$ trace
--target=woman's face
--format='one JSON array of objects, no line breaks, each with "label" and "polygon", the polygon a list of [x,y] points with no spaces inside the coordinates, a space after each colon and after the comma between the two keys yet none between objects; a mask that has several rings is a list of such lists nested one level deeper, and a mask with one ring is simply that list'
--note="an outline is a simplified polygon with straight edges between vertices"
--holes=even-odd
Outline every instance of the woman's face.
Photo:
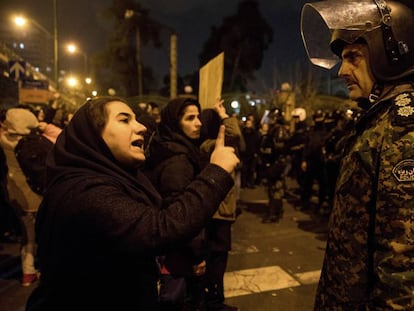
[{"label": "woman's face", "polygon": [[183,114],[180,120],[179,125],[184,134],[191,139],[196,139],[200,138],[200,132],[202,123],[201,122],[199,118],[199,111],[197,106],[195,105],[190,105],[184,108]]},{"label": "woman's face", "polygon": [[106,107],[108,118],[107,122],[102,132],[102,138],[110,149],[114,157],[122,164],[129,167],[135,166],[145,160],[144,149],[144,134],[146,130],[146,127],[135,120],[135,115],[129,106],[122,102],[116,101],[107,104]]}]

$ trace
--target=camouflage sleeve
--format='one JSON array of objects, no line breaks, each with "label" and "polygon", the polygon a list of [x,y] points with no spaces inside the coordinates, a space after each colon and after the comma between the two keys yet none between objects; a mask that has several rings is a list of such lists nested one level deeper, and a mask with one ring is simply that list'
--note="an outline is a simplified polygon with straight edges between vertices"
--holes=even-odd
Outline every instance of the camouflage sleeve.
[{"label": "camouflage sleeve", "polygon": [[382,307],[386,310],[414,310],[414,127],[414,121],[410,125],[399,122],[414,118],[414,109],[413,114],[396,116],[392,122],[392,126],[385,130],[383,146],[380,158],[379,168],[375,225],[375,232],[376,242],[374,258],[374,274],[378,277],[375,281],[373,296],[375,301],[374,305]]}]

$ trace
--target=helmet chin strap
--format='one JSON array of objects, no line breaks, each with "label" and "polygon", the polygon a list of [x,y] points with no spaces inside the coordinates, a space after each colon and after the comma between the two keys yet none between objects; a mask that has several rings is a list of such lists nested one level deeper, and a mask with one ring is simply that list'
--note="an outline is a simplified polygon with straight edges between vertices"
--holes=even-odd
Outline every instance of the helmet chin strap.
[{"label": "helmet chin strap", "polygon": [[372,88],[368,100],[369,98],[369,102],[372,104],[376,102],[381,94],[384,88],[384,85],[379,83],[375,82]]},{"label": "helmet chin strap", "polygon": [[382,92],[384,88],[384,85],[379,83],[375,82],[368,97],[369,98],[362,97],[358,99],[357,98],[357,103],[360,108],[364,110],[368,110],[378,99]]}]

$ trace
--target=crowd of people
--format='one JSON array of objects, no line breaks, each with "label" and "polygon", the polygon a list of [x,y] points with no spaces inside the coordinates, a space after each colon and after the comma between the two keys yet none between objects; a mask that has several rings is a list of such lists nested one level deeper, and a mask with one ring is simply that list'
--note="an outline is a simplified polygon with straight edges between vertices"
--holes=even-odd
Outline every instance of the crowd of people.
[{"label": "crowd of people", "polygon": [[[359,10],[365,14],[356,14],[353,1],[328,0],[304,5],[301,18],[303,40],[310,60],[317,65],[329,67],[340,59],[339,76],[347,82],[350,98],[360,106],[358,117],[350,117],[340,110],[324,111],[315,108],[310,118],[304,118],[304,110],[295,110],[291,116],[286,116],[280,107],[272,107],[258,120],[252,114],[242,121],[228,112],[220,98],[208,109],[202,109],[196,98],[181,97],[172,99],[162,109],[154,103],[132,106],[124,98],[109,96],[90,98],[64,122],[54,106],[33,110],[26,106],[16,106],[1,113],[1,238],[19,236],[21,245],[22,285],[27,286],[39,281],[28,299],[26,310],[179,310],[222,311],[239,309],[225,303],[223,280],[231,243],[231,226],[236,219],[239,189],[265,186],[270,201],[263,223],[277,222],[283,215],[284,200],[291,195],[299,197],[297,208],[329,215],[329,230],[325,256],[314,305],[314,310],[414,310],[414,226],[413,222],[414,192],[414,43],[410,31],[414,26],[414,9],[410,1],[359,1]],[[324,53],[319,34],[328,29],[330,51]],[[297,182],[297,192],[287,186],[287,177]]]},{"label": "crowd of people", "polygon": [[[307,170],[302,171],[303,161],[312,167],[314,159],[305,157],[314,147],[311,139],[318,127],[319,119],[314,118],[314,126],[294,114],[295,130],[293,135],[281,110],[274,108],[259,124],[251,114],[245,122],[235,115],[228,115],[223,100],[218,99],[212,108],[202,110],[197,99],[184,97],[173,99],[162,109],[155,103],[132,105],[117,97],[99,97],[87,101],[73,116],[75,121],[64,123],[56,117],[57,107],[20,105],[4,111],[2,119],[1,145],[4,157],[2,204],[3,225],[1,234],[17,236],[21,240],[22,258],[22,286],[29,286],[41,279],[29,302],[31,310],[57,305],[61,299],[66,299],[64,292],[80,278],[100,280],[99,269],[113,261],[127,268],[113,252],[120,247],[120,254],[136,257],[137,263],[143,260],[135,252],[141,253],[143,247],[154,256],[159,284],[158,298],[160,310],[238,310],[224,303],[224,275],[231,246],[231,226],[236,220],[241,188],[265,186],[269,197],[269,208],[262,222],[276,222],[283,216],[283,202],[287,191],[285,181],[287,177],[296,178],[304,193]],[[211,217],[198,215],[198,222],[194,224],[185,218],[195,213],[200,202],[187,193],[189,187],[209,165],[222,123],[225,127],[224,140],[239,163],[229,170],[232,184],[221,201],[215,203]],[[105,181],[108,177],[131,184],[126,191],[129,200],[145,195],[144,208],[138,204],[133,211],[121,211],[125,199],[108,199],[109,204],[103,204],[103,191],[122,197],[116,183]],[[131,134],[125,131],[124,146],[120,137],[123,129],[117,127],[104,136],[106,125],[111,120],[110,107],[115,107],[114,122],[131,124]],[[77,255],[86,253],[96,261],[94,269],[82,263],[82,269],[77,265]],[[111,254],[106,260],[94,258],[101,252],[106,240],[112,241],[107,250]],[[121,213],[118,228],[114,224],[108,225],[104,219],[114,213]],[[54,278],[65,269],[74,277],[61,284]],[[127,143],[137,149],[135,157],[128,159]],[[92,124],[81,129],[77,116],[86,109],[81,120]],[[93,131],[101,133],[102,138],[90,146]],[[76,232],[67,232],[66,222],[76,223]],[[185,211],[186,207],[195,209],[185,217],[173,209]],[[127,245],[129,239],[142,246],[136,250]],[[112,274],[123,273],[115,269],[104,277],[118,281]],[[318,148],[324,148],[332,135],[326,135]],[[127,224],[123,223],[123,213],[134,215]],[[90,184],[77,183],[82,176],[89,176]],[[98,225],[87,227],[94,217],[103,222]],[[322,126],[328,134],[328,118],[323,118]],[[152,242],[134,234],[150,234]],[[155,218],[145,215],[149,207]],[[76,212],[70,209],[75,204],[81,209]],[[332,134],[338,128],[329,124]],[[82,208],[92,209],[85,216]],[[149,223],[160,232],[149,230]],[[304,200],[300,206],[306,207],[309,202]],[[93,206],[99,207],[103,211],[93,211]],[[79,288],[79,298],[86,288]],[[89,187],[98,189],[83,193]],[[68,202],[62,207],[62,198]],[[91,249],[91,243],[100,245]],[[336,118],[332,124],[340,124]],[[48,298],[52,293],[56,298]],[[174,212],[169,213],[170,205]],[[149,279],[156,280],[153,274]]]},{"label": "crowd of people", "polygon": [[[269,196],[269,208],[263,222],[275,222],[282,216],[285,187],[285,177],[291,173],[290,141],[293,137],[290,133],[281,110],[273,109],[259,131],[255,119],[251,116],[245,121],[227,112],[223,100],[218,99],[212,108],[202,110],[198,101],[193,98],[182,97],[171,100],[162,110],[156,103],[129,105],[133,112],[120,110],[120,116],[114,117],[117,122],[140,122],[139,135],[130,145],[144,154],[137,159],[127,159],[125,146],[115,143],[117,132],[109,132],[104,148],[101,143],[93,150],[79,150],[87,142],[77,141],[79,133],[72,129],[74,122],[63,123],[60,118],[56,118],[57,107],[53,105],[33,107],[24,104],[5,110],[2,116],[1,148],[4,158],[2,202],[3,236],[16,236],[21,240],[22,286],[29,286],[43,278],[31,299],[34,306],[40,303],[36,299],[43,299],[52,286],[62,287],[54,277],[59,271],[57,263],[69,271],[76,269],[71,275],[85,278],[85,267],[81,269],[68,261],[77,259],[68,253],[63,256],[62,245],[53,244],[51,227],[64,226],[60,221],[64,221],[59,215],[61,207],[57,210],[53,206],[61,204],[60,198],[73,182],[66,181],[73,173],[75,181],[81,176],[110,174],[115,179],[125,180],[125,169],[129,179],[137,174],[136,181],[148,183],[152,186],[149,203],[159,206],[159,213],[168,213],[168,206],[176,206],[189,187],[207,167],[215,148],[221,125],[225,125],[224,140],[240,161],[229,174],[234,185],[215,207],[213,216],[200,227],[200,223],[188,229],[177,214],[170,215],[160,223],[153,223],[159,228],[161,237],[154,236],[156,245],[145,245],[154,256],[160,283],[159,294],[160,310],[238,310],[224,304],[224,274],[226,270],[228,253],[231,249],[231,226],[236,220],[240,190],[244,187],[266,186]],[[110,117],[109,110],[113,102],[125,104],[125,100],[115,97],[105,97],[88,100],[79,110],[91,105],[102,106],[99,110],[89,108],[83,118],[94,119],[92,125],[102,133]],[[82,228],[83,219],[76,218],[84,214],[82,210],[73,215],[74,211],[62,210],[62,214],[77,224],[78,231],[69,238],[67,232],[53,231],[54,235],[72,245],[77,237],[91,236],[90,228]],[[65,252],[83,253],[89,245],[84,243],[72,248],[65,246]],[[123,173],[110,172],[99,167],[109,160]],[[107,156],[95,160],[94,166],[91,159],[98,150]],[[94,228],[109,238],[115,239],[107,234],[104,222],[101,228]],[[305,125],[304,137],[311,137],[312,131]],[[106,210],[100,199],[96,199],[102,209],[102,213],[114,213]],[[302,158],[308,148],[305,142],[300,153]],[[57,253],[56,258],[49,258],[52,247]],[[61,170],[65,172],[66,176],[52,177]],[[303,120],[296,125],[298,130],[307,122]],[[56,290],[51,292],[63,299],[62,293]],[[78,206],[85,206],[86,202],[76,201]],[[75,187],[75,191],[82,193],[83,189]],[[68,207],[73,205],[67,197]],[[51,305],[58,302],[52,299]],[[193,202],[190,206],[201,203]]]}]

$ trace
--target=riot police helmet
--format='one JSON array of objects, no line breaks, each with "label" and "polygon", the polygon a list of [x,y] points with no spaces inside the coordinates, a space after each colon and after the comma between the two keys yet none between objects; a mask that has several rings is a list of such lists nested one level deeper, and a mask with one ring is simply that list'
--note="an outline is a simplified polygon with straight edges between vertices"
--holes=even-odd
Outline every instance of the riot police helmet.
[{"label": "riot police helmet", "polygon": [[[332,68],[339,62],[343,47],[347,44],[364,42],[368,45],[371,69],[376,80],[384,82],[389,81],[402,80],[414,74],[414,37],[412,33],[414,29],[414,1],[410,0],[329,0],[311,3],[307,3],[303,6],[301,16],[301,34],[310,61],[314,64],[328,69]],[[328,49],[328,42],[331,49]]]},{"label": "riot police helmet", "polygon": [[314,112],[313,117],[314,122],[323,122],[325,118],[325,113],[322,109],[318,109]]}]

